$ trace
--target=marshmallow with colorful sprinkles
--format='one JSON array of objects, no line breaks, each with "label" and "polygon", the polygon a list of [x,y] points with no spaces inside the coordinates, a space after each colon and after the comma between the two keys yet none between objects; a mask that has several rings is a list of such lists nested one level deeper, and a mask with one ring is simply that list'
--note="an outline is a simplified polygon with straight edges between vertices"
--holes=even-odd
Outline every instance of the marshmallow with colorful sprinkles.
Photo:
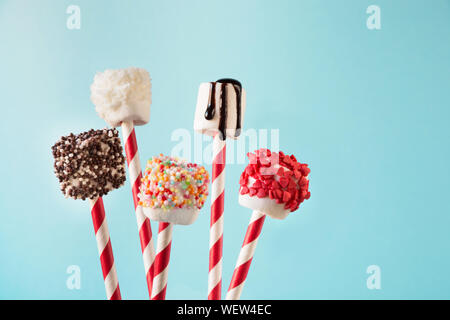
[{"label": "marshmallow with colorful sprinkles", "polygon": [[208,195],[209,174],[204,167],[175,157],[165,156],[161,154],[148,160],[140,188],[139,199],[139,204],[143,209],[146,216],[153,220],[183,225],[188,225],[193,223],[197,218],[200,210],[203,206]]}]

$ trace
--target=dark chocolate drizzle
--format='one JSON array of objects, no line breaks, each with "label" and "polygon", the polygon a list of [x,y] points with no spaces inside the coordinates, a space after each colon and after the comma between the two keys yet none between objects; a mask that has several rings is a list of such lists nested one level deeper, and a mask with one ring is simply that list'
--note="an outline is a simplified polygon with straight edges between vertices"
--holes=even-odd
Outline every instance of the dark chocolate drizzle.
[{"label": "dark chocolate drizzle", "polygon": [[222,141],[226,140],[226,125],[228,112],[227,99],[227,88],[225,83],[222,84],[221,95],[221,104],[220,111],[219,128],[218,128],[221,135],[220,137]]},{"label": "dark chocolate drizzle", "polygon": [[208,105],[207,109],[205,113],[205,117],[207,120],[211,120],[214,118],[215,112],[215,83],[211,82],[211,89],[209,98]]},{"label": "dark chocolate drizzle", "polygon": [[205,117],[207,120],[211,120],[214,118],[215,110],[215,95],[216,83],[221,83],[221,103],[219,125],[218,129],[221,135],[221,139],[224,140],[226,139],[226,127],[228,107],[227,102],[227,84],[232,84],[235,91],[236,97],[236,122],[235,137],[239,136],[241,132],[241,105],[242,87],[241,83],[237,80],[229,78],[224,78],[211,83],[212,88],[211,89],[207,109],[205,113]]}]

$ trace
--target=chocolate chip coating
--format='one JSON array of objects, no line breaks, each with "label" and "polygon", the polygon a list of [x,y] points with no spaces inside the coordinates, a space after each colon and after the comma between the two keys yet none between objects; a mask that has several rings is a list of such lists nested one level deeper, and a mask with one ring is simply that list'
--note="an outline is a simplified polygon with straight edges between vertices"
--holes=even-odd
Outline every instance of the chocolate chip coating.
[{"label": "chocolate chip coating", "polygon": [[126,179],[125,174],[125,159],[121,142],[116,129],[92,130],[75,135],[72,133],[67,136],[60,138],[52,147],[52,152],[54,159],[54,172],[60,183],[61,190],[66,197],[70,197],[76,199],[93,199],[104,196],[111,191],[123,185]]}]

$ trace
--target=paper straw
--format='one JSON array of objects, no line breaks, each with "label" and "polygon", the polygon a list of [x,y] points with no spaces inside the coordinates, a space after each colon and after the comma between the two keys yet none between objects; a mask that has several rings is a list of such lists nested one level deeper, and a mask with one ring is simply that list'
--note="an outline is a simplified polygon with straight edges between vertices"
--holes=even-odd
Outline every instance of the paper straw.
[{"label": "paper straw", "polygon": [[209,264],[208,287],[208,300],[221,300],[222,266],[223,230],[224,196],[225,176],[226,142],[221,139],[221,135],[219,133],[214,136],[213,145],[212,183],[211,192],[211,214],[210,229],[209,252]]},{"label": "paper straw", "polygon": [[108,227],[102,198],[98,198],[96,199],[90,199],[91,212],[92,216],[96,239],[102,270],[106,292],[107,300],[121,300],[121,296],[115,264],[112,249]]},{"label": "paper straw", "polygon": [[138,196],[142,175],[135,132],[133,122],[122,122],[122,134],[124,142],[129,173],[129,178],[131,185],[137,223],[145,271],[149,295],[151,299],[153,276],[150,270],[155,258],[155,254],[150,221],[143,213],[142,208],[138,206]]},{"label": "paper straw", "polygon": [[240,251],[239,255],[226,298],[228,300],[239,300],[246,280],[246,279],[254,254],[256,247],[265,219],[265,215],[257,211],[253,211],[247,230],[242,247]]},{"label": "paper straw", "polygon": [[154,263],[152,267],[152,273],[154,276],[153,287],[151,299],[154,300],[165,300],[167,287],[168,274],[172,237],[173,224],[164,222],[159,222],[159,228],[157,242],[157,251]]}]

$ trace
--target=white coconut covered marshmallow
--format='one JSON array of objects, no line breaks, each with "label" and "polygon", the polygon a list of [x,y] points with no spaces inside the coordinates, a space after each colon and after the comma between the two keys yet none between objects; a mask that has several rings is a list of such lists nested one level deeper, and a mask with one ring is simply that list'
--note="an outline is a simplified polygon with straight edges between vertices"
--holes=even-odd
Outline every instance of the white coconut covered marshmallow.
[{"label": "white coconut covered marshmallow", "polygon": [[132,67],[131,68],[112,70],[107,70],[97,73],[91,86],[91,99],[99,116],[105,120],[111,127],[118,127],[123,122],[133,121],[134,125],[143,125],[148,123],[150,116],[151,94],[151,82],[149,73],[145,69]]}]

